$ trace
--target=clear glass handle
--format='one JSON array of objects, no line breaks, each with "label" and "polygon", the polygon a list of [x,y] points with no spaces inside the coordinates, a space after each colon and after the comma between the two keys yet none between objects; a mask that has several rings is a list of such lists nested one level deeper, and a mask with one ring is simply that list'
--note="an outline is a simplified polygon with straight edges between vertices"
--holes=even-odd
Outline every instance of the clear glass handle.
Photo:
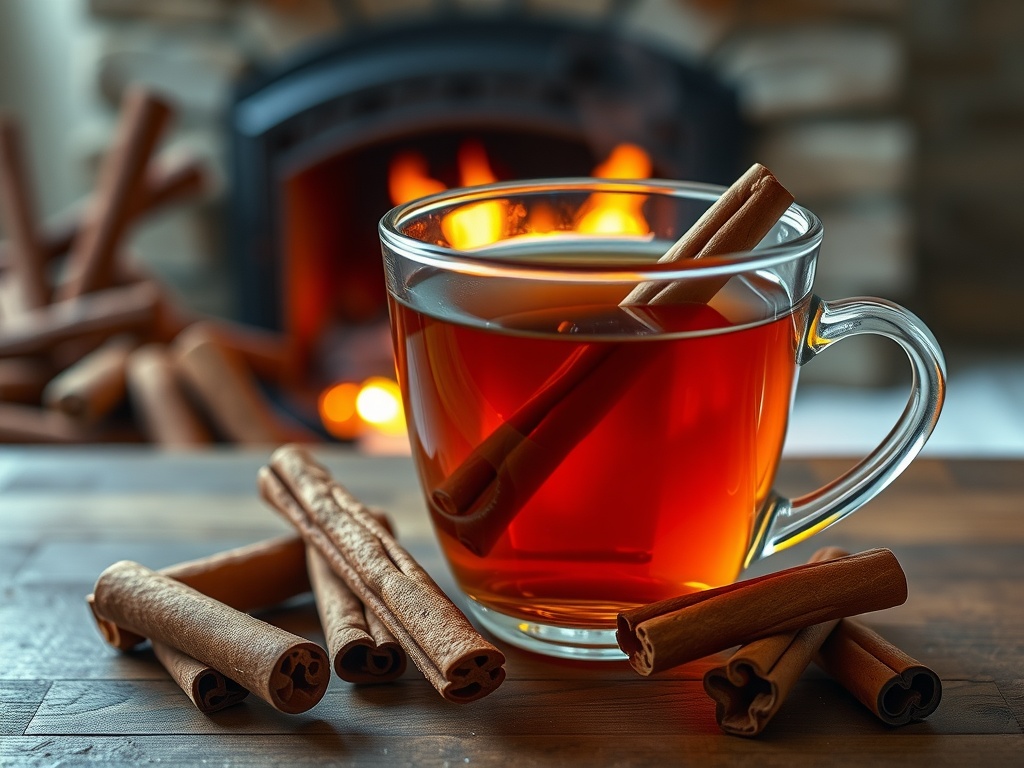
[{"label": "clear glass handle", "polygon": [[936,425],[945,395],[945,362],[936,340],[919,318],[897,304],[874,298],[853,298],[828,302],[814,296],[802,350],[798,362],[802,365],[835,342],[858,334],[876,334],[895,340],[908,354],[913,376],[910,398],[899,420],[878,447],[853,468],[822,488],[791,500],[775,494],[761,517],[747,560],[747,564],[799,542],[840,520],[870,500],[898,476],[919,453]]}]

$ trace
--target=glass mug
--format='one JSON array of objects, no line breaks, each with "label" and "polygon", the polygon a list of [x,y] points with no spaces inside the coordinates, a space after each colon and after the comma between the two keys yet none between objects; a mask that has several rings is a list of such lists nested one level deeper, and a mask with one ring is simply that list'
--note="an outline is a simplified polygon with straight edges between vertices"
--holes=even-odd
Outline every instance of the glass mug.
[{"label": "glass mug", "polygon": [[[814,214],[794,203],[754,251],[661,264],[658,259],[722,192],[720,187],[680,182],[555,179],[455,189],[402,205],[385,214],[380,227],[395,353],[414,460],[440,545],[473,616],[499,639],[545,655],[586,659],[623,658],[613,637],[618,611],[731,581],[751,562],[809,537],[860,507],[895,478],[922,449],[938,418],[945,390],[944,359],[931,333],[913,314],[891,303],[866,297],[824,302],[811,289],[823,228]],[[787,499],[772,491],[800,367],[837,340],[865,332],[894,339],[909,356],[914,378],[908,406],[891,432],[869,456],[832,483],[799,498]],[[631,289],[647,281],[679,287],[702,300],[620,306]]]}]

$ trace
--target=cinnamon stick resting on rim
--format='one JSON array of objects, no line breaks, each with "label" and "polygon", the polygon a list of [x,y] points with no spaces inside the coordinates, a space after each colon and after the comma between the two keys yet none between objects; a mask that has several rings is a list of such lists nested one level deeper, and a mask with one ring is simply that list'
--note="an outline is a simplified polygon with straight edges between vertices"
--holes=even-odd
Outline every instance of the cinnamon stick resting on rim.
[{"label": "cinnamon stick resting on rim", "polygon": [[[588,346],[565,362],[532,397],[486,438],[430,493],[431,511],[437,524],[460,540],[467,549],[481,557],[490,551],[532,493],[538,489],[585,432],[600,418],[600,413],[561,419],[556,412],[573,399],[573,391],[600,368],[631,370],[631,365],[618,365],[615,348]],[[724,192],[683,236],[659,259],[659,264],[749,250],[759,243],[793,202],[793,197],[764,166],[755,164]],[[641,283],[619,302],[625,308],[643,305],[709,301],[724,285],[729,277],[673,282],[666,285],[655,282]],[[605,379],[609,386],[624,375],[613,369]],[[551,420],[544,438],[538,439],[534,432]],[[605,402],[614,403],[614,393],[610,392]]]},{"label": "cinnamon stick resting on rim", "polygon": [[620,613],[618,617],[617,641],[637,673],[647,676],[739,644],[844,617],[892,607],[904,603],[907,597],[906,577],[893,553],[886,549],[875,549],[842,558],[798,566],[771,574],[704,591],[665,600]]},{"label": "cinnamon stick resting on rim", "polygon": [[[818,649],[839,621],[834,619],[790,632],[768,636],[745,645],[736,651],[725,664],[707,671],[703,680],[705,691],[716,702],[716,720],[725,733],[742,736],[754,736],[760,733],[777,712]],[[819,549],[808,562],[815,563],[847,556],[846,551],[833,547]]]},{"label": "cinnamon stick resting on rim", "polygon": [[431,578],[370,513],[368,509],[339,484],[300,446],[285,446],[275,451],[269,464],[259,471],[259,484],[262,497],[297,528],[304,539],[326,559],[332,569],[388,629],[432,685],[449,701],[461,703],[476,700],[496,689],[505,677],[503,654],[480,635]]}]

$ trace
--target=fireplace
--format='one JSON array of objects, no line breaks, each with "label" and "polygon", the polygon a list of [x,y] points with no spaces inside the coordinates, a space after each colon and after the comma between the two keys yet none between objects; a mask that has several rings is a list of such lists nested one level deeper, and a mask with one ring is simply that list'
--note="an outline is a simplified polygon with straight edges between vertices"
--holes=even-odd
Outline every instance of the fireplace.
[{"label": "fireplace", "polygon": [[[367,31],[334,40],[273,71],[254,74],[238,90],[230,112],[233,265],[239,314],[244,321],[287,332],[295,342],[307,386],[314,393],[334,383],[392,374],[383,277],[376,231],[377,220],[396,202],[393,186],[397,165],[410,162],[423,179],[422,191],[496,180],[558,176],[612,175],[600,167],[618,147],[637,147],[649,163],[644,175],[728,183],[742,170],[744,129],[733,92],[709,70],[616,33],[610,26],[587,26],[510,14],[488,19],[453,16]],[[466,168],[474,157],[478,170]]]}]

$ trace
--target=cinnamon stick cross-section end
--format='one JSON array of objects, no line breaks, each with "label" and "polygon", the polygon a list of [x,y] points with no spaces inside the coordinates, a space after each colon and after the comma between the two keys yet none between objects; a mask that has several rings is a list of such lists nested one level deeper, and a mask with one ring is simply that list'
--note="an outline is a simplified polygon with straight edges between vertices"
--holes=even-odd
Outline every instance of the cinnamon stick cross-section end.
[{"label": "cinnamon stick cross-section end", "polygon": [[478,699],[495,690],[505,678],[503,653],[485,640],[410,554],[398,544],[367,507],[348,492],[301,446],[287,445],[275,451],[269,464],[258,472],[261,496],[296,527],[302,537],[324,558],[330,568],[391,633],[408,656],[445,699],[461,704]]},{"label": "cinnamon stick cross-section end", "polygon": [[942,693],[941,681],[936,673],[890,643],[856,619],[844,618],[823,644],[814,658],[815,663],[845,687],[883,722],[892,726],[898,726],[926,718],[936,710],[940,702]]},{"label": "cinnamon stick cross-section end", "polygon": [[173,647],[155,641],[152,645],[154,654],[170,675],[199,710],[204,713],[216,712],[243,701],[249,694],[248,690],[216,669],[202,663]]}]

